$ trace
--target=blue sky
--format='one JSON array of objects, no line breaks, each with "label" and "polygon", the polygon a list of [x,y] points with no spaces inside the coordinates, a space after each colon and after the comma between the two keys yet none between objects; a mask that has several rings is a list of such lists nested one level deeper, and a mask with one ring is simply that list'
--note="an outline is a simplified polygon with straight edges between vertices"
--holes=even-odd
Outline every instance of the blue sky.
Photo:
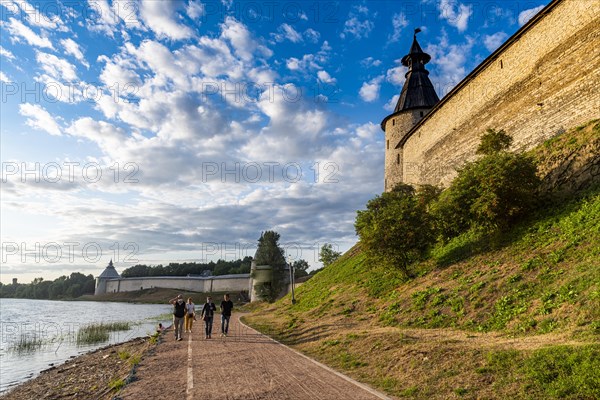
[{"label": "blue sky", "polygon": [[549,1],[548,0],[455,2],[448,0],[380,1],[230,1],[91,0],[87,2],[2,0],[0,33],[1,135],[2,181],[1,196],[2,283],[14,277],[25,283],[40,275],[49,280],[76,270],[97,275],[112,257],[120,270],[138,262],[151,264],[238,258],[252,254],[261,230],[276,229],[291,259],[303,258],[318,268],[318,247],[331,242],[343,252],[356,242],[353,224],[356,211],[383,189],[384,136],[378,124],[393,108],[403,83],[405,70],[398,61],[410,48],[414,28],[420,27],[419,42],[432,57],[427,69],[440,98],[445,94]]}]

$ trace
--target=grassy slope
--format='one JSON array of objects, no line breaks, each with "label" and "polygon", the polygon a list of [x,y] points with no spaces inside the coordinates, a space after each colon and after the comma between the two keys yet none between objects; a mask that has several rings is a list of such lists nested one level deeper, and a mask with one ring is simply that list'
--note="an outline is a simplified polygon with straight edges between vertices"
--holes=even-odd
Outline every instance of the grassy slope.
[{"label": "grassy slope", "polygon": [[[491,238],[469,233],[433,250],[430,259],[415,266],[418,276],[406,282],[397,272],[367,265],[358,245],[298,289],[296,305],[291,305],[288,296],[274,305],[266,305],[247,319],[250,323],[318,359],[395,396],[411,398],[535,398],[600,398],[600,306],[600,190],[596,187],[573,201],[543,210],[502,237]],[[578,140],[588,140],[590,134],[598,136],[598,125],[591,124],[584,129],[573,130],[535,151],[541,159],[558,153]]]}]

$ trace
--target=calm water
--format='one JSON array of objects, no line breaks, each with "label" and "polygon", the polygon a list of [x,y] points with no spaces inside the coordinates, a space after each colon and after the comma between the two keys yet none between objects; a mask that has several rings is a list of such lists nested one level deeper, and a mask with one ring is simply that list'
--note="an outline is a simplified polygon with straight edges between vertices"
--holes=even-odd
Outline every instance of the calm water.
[{"label": "calm water", "polygon": [[[169,304],[161,305],[137,304],[102,302],[75,302],[16,299],[0,299],[0,326],[1,330],[0,351],[0,394],[12,387],[37,375],[52,364],[59,365],[69,358],[109,344],[122,342],[138,337],[154,333],[157,323],[170,324],[170,318],[166,315],[171,313],[172,308]],[[75,341],[79,327],[90,323],[109,322],[128,321],[134,323],[129,331],[113,332],[109,341],[94,345],[78,346]],[[18,352],[14,350],[15,343],[21,339],[22,336],[42,338],[42,347],[31,352]]]}]

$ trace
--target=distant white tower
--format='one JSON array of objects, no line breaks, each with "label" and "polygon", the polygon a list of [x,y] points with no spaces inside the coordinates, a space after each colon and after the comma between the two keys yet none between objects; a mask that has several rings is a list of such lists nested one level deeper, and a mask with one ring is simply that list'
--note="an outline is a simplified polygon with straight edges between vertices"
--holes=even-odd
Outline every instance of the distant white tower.
[{"label": "distant white tower", "polygon": [[111,279],[120,278],[119,274],[116,270],[111,259],[108,265],[105,269],[96,279],[95,291],[95,295],[106,293],[106,284],[107,280]]}]

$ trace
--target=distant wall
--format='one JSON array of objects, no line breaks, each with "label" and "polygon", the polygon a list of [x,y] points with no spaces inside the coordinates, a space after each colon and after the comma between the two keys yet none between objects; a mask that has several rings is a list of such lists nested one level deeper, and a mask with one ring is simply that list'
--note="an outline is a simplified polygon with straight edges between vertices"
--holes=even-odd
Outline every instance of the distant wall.
[{"label": "distant wall", "polygon": [[411,132],[402,147],[402,181],[414,184],[428,183],[447,186],[456,173],[455,168],[474,158],[481,134],[488,128],[503,129],[514,138],[513,149],[523,150],[528,149],[565,130],[600,116],[600,2],[588,0],[564,0],[559,2],[502,50],[485,66],[453,94],[449,95]]},{"label": "distant wall", "polygon": [[112,279],[106,280],[106,293],[123,292],[133,291],[152,288],[168,288],[189,291],[203,292],[207,293],[212,292],[239,291],[248,290],[250,286],[250,274],[240,274],[236,275],[228,275],[212,277],[158,277],[126,278]]}]

